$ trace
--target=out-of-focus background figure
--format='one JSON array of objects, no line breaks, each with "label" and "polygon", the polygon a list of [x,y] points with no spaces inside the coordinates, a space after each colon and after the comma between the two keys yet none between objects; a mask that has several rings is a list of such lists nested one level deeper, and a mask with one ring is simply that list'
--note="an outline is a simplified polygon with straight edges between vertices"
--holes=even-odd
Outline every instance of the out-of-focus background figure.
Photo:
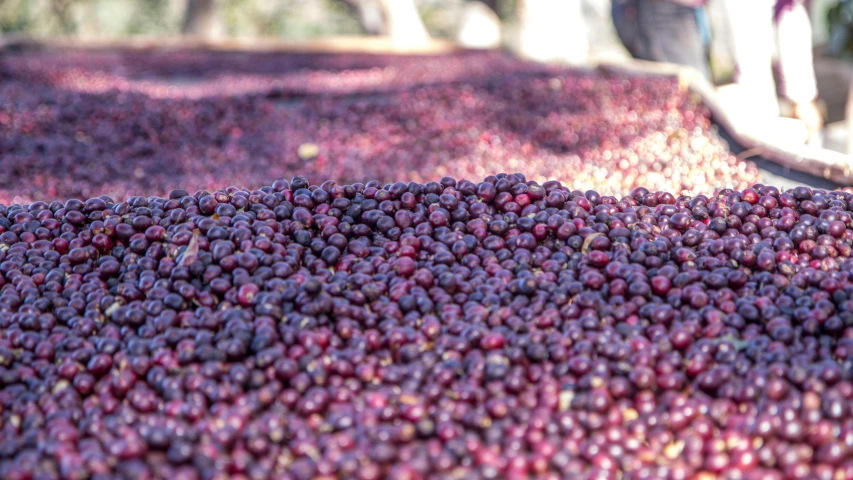
[{"label": "out-of-focus background figure", "polygon": [[698,70],[706,79],[711,80],[711,75],[703,33],[702,14],[706,0],[613,0],[613,21],[620,39],[633,57],[642,60],[673,63],[692,67]]},{"label": "out-of-focus background figure", "polygon": [[[812,29],[804,0],[722,0],[722,7],[728,21],[734,65],[734,83],[722,90],[728,108],[736,111],[738,116],[752,122],[763,122],[773,129],[782,132],[773,120],[780,115],[778,92],[790,105],[791,116],[802,122],[807,138],[818,135],[823,125],[823,117],[816,105],[817,91],[812,52]],[[706,20],[706,0],[613,0],[613,18],[617,33],[631,55],[637,59],[673,63],[693,67],[706,79],[711,80],[711,58],[706,47],[709,35],[713,35]],[[779,82],[774,82],[774,63]]]},{"label": "out-of-focus background figure", "polygon": [[[757,0],[746,2],[735,0],[725,0],[725,8],[730,22],[735,63],[735,85],[740,91],[732,105],[739,105],[743,110],[740,114],[752,117],[752,121],[759,122],[779,116],[780,111],[777,93],[789,103],[791,116],[802,121],[809,137],[818,134],[823,125],[823,118],[816,105],[818,91],[814,70],[812,48],[812,29],[807,9],[802,0]],[[778,86],[774,80],[774,62],[778,80]]]},{"label": "out-of-focus background figure", "polygon": [[519,51],[526,57],[541,61],[562,61],[570,63],[578,63],[586,60],[589,53],[589,47],[586,28],[582,13],[580,0],[524,0],[519,3],[519,18],[520,26],[518,42]]},{"label": "out-of-focus background figure", "polygon": [[[638,59],[692,66],[704,77],[717,83],[720,100],[730,114],[786,144],[809,142],[813,145],[843,150],[853,149],[853,140],[838,142],[839,125],[831,125],[829,131],[825,131],[825,120],[838,122],[848,95],[845,90],[853,70],[846,61],[836,58],[848,56],[853,49],[853,1],[806,0],[612,0],[613,23],[619,38],[630,55]],[[819,97],[819,84],[823,84],[824,98]],[[848,136],[853,139],[853,129]]]}]

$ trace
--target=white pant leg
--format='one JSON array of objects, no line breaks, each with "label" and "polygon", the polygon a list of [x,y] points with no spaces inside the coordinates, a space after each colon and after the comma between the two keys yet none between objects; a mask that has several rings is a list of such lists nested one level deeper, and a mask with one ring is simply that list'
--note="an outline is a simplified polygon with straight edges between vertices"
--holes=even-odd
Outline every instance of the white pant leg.
[{"label": "white pant leg", "polygon": [[582,63],[588,60],[589,52],[589,44],[586,24],[582,13],[581,0],[525,0],[521,3],[520,20],[519,45],[522,55],[537,61],[553,61],[573,63]]},{"label": "white pant leg", "polygon": [[763,117],[771,117],[780,115],[776,94],[772,68],[775,37],[773,21],[774,0],[724,0],[730,23],[733,43],[734,59],[737,71],[735,79],[742,91],[745,111]]}]

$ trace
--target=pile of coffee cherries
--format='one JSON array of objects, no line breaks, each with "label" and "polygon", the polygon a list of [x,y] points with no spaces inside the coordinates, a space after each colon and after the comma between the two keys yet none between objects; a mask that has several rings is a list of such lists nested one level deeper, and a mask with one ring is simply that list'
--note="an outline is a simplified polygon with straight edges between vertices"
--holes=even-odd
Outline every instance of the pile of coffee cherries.
[{"label": "pile of coffee cherries", "polygon": [[446,177],[427,182],[312,183],[300,176],[254,190],[229,187],[213,191],[174,190],[166,196],[106,197],[0,206],[0,478],[7,479],[381,479],[558,478],[713,479],[836,479],[853,477],[853,342],[852,192],[797,188],[783,192],[764,184],[710,195],[684,196],[638,188],[622,198],[576,189],[555,180],[539,183],[520,174],[499,174],[476,182]]}]

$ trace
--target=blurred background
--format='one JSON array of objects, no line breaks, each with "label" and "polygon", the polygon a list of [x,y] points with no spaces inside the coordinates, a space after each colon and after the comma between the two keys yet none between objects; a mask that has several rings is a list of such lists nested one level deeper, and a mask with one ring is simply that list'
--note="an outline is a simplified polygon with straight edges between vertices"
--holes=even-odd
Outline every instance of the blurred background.
[{"label": "blurred background", "polygon": [[[36,35],[122,36],[127,35],[176,35],[182,33],[188,16],[211,17],[209,34],[213,36],[270,36],[290,38],[300,38],[339,35],[380,33],[382,26],[370,17],[370,8],[379,8],[379,1],[339,0],[80,0],[3,0],[0,4],[0,28],[4,32],[24,32]],[[415,4],[429,32],[438,38],[452,35],[456,15],[466,2],[459,0],[415,0]],[[493,7],[502,18],[510,17],[516,4],[516,0],[498,0],[484,3]],[[366,11],[364,18],[359,18],[360,7]]]},{"label": "blurred background", "polygon": [[[268,176],[268,168],[281,168],[281,174],[314,165],[319,173],[350,179],[364,176],[352,166],[395,161],[431,172],[428,162],[400,158],[423,147],[438,167],[458,168],[465,163],[478,176],[487,155],[473,147],[485,141],[501,169],[519,153],[532,171],[541,159],[543,177],[578,178],[577,167],[590,168],[590,183],[602,183],[611,169],[604,164],[616,158],[589,122],[594,118],[605,133],[618,126],[620,110],[598,102],[581,108],[568,92],[559,108],[538,99],[539,90],[527,92],[522,76],[555,62],[580,68],[549,71],[552,90],[587,87],[577,79],[599,65],[661,66],[643,61],[694,66],[722,110],[755,138],[786,151],[789,166],[761,163],[762,150],[727,139],[725,124],[720,134],[728,147],[716,141],[718,117],[707,131],[716,150],[696,155],[692,148],[672,157],[685,166],[684,182],[706,188],[729,184],[697,181],[696,168],[707,168],[720,182],[736,180],[713,164],[722,157],[745,172],[753,167],[744,160],[756,160],[763,180],[782,186],[784,182],[820,185],[831,177],[836,187],[853,177],[853,166],[843,154],[810,164],[810,180],[788,174],[805,164],[802,148],[853,154],[853,0],[45,0],[0,0],[0,48],[0,99],[0,119],[16,127],[0,133],[0,156],[22,176],[37,179],[47,196],[88,195],[118,178],[134,187],[159,188],[150,172],[182,166],[165,177],[217,187],[229,165],[237,175],[244,171],[240,162],[255,167],[248,183]],[[297,156],[318,160],[301,165],[286,164],[287,155],[303,148],[339,152],[332,169],[318,153]],[[73,182],[94,174],[77,172],[81,159],[103,178],[63,187],[53,158],[72,172]],[[476,143],[455,138],[459,126],[432,118],[475,105],[483,110],[456,112]],[[359,53],[443,53],[447,57],[367,58]],[[25,199],[12,178],[0,182],[0,197]],[[520,138],[512,149],[477,134],[477,130]],[[664,45],[666,52],[642,52],[635,41],[642,36]],[[129,99],[138,104],[133,115],[100,106]],[[121,49],[136,41],[174,48],[150,52]],[[178,127],[203,131],[173,136],[160,124],[165,117]],[[358,98],[327,105],[318,103],[329,95],[358,94]],[[338,121],[348,111],[347,126],[330,134],[326,117]],[[423,124],[448,136],[444,144],[423,133]],[[474,96],[460,82],[476,79],[485,81]],[[637,142],[618,140],[633,162]],[[206,178],[196,179],[198,159],[207,157]],[[302,55],[319,45],[335,57]],[[535,129],[547,130],[541,137],[560,146],[555,157]],[[669,172],[660,188],[682,188]],[[421,113],[407,108],[412,96],[424,102]],[[587,131],[588,142],[572,138],[572,128]],[[608,80],[601,76],[588,88],[605,90]],[[87,44],[106,47],[101,53],[75,49]],[[654,148],[680,143],[671,134]],[[210,46],[209,55],[180,47]],[[222,53],[233,45],[254,53]],[[626,183],[648,181],[641,170]],[[658,151],[648,157],[653,164],[667,156]],[[487,124],[485,111],[502,120]],[[600,149],[606,157],[601,165],[594,158]],[[655,101],[664,102],[670,93],[658,93]],[[271,54],[286,45],[289,55]],[[416,171],[400,172],[399,177],[412,178]],[[220,112],[201,115],[198,111],[217,108]],[[446,94],[442,107],[432,99]],[[359,144],[350,137],[365,132]],[[91,141],[89,128],[102,140]],[[555,113],[567,113],[563,125]],[[656,121],[653,113],[638,121]],[[209,99],[231,95],[232,101]],[[223,111],[240,117],[232,122]],[[538,62],[517,62],[516,56]],[[219,155],[222,165],[209,160]]]},{"label": "blurred background", "polygon": [[[210,38],[236,37],[241,38],[273,37],[289,39],[311,39],[321,37],[355,35],[380,35],[389,33],[388,19],[384,18],[382,0],[0,0],[0,34],[23,34],[39,37],[67,36],[88,38],[99,37],[201,35]],[[483,1],[456,0],[392,0],[390,5],[414,5],[426,31],[433,38],[489,44],[498,43],[509,48],[518,48],[525,7],[543,4],[553,13],[578,11],[584,18],[584,29],[592,55],[627,55],[618,40],[610,18],[611,0],[490,0]],[[812,23],[814,46],[826,50],[833,35],[839,38],[850,19],[846,18],[850,2],[843,0],[811,0],[808,6]],[[709,0],[707,7],[714,34],[711,50],[716,77],[723,79],[733,70],[731,37],[723,0]],[[852,54],[853,41],[834,48],[834,53]],[[568,26],[572,19],[561,18],[561,24]],[[501,27],[497,33],[491,28],[493,24]]]},{"label": "blurred background", "polygon": [[[552,60],[578,63],[592,60],[628,58],[628,54],[616,34],[611,17],[611,0],[490,0],[482,1],[454,0],[0,0],[0,35],[42,38],[65,37],[89,39],[133,37],[175,37],[187,35],[213,40],[228,38],[248,39],[265,38],[297,40],[368,35],[390,37],[401,46],[412,47],[430,41],[452,41],[471,47],[502,47],[538,60]],[[853,55],[853,2],[846,0],[812,0],[806,2],[812,29],[815,71],[821,96],[819,106],[828,126],[820,140],[830,148],[842,150],[847,130],[842,127],[853,69],[847,58]],[[706,3],[707,19],[711,31],[709,48],[712,77],[717,85],[729,83],[735,71],[737,46],[727,5],[731,0],[710,0]]]}]

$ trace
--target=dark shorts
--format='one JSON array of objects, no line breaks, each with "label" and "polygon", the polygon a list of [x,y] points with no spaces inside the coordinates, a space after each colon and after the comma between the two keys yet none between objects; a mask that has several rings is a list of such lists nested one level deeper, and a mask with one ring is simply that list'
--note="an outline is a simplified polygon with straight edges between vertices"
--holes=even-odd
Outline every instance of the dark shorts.
[{"label": "dark shorts", "polygon": [[613,0],[613,21],[621,41],[634,58],[651,61],[673,63],[692,67],[698,70],[707,80],[711,77],[707,53],[698,21],[695,8],[664,0]]}]

